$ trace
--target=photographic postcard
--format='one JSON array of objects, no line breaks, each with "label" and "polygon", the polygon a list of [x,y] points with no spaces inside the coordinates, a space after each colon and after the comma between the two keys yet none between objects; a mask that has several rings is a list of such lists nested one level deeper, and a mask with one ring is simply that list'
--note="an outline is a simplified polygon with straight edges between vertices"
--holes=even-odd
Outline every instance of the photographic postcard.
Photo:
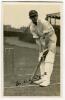
[{"label": "photographic postcard", "polygon": [[19,1],[13,2],[15,1],[7,2],[3,1],[2,3],[3,13],[3,51],[3,59],[4,63],[3,70],[4,84],[3,89],[4,87],[3,95],[6,96],[61,96],[61,63],[60,59],[61,53],[60,54],[61,44],[61,24],[62,15],[61,11],[63,2],[57,2],[45,1],[47,2],[41,1],[35,1],[29,2],[31,1],[25,2]]}]

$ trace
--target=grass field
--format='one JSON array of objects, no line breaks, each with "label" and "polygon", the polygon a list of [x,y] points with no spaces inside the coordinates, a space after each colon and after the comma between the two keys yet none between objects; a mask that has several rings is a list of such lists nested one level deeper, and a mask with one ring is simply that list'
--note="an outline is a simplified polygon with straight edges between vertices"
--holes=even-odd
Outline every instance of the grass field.
[{"label": "grass field", "polygon": [[[57,49],[57,52],[55,60],[54,68],[53,73],[51,79],[51,85],[46,87],[40,87],[37,85],[33,84],[23,83],[23,81],[30,78],[33,73],[34,70],[36,65],[37,65],[38,61],[38,50],[36,49],[28,48],[24,47],[20,47],[13,45],[6,44],[5,47],[6,48],[14,48],[14,55],[13,57],[11,52],[10,50],[10,54],[8,58],[5,57],[7,57],[7,53],[6,55],[4,51],[4,96],[60,96],[60,54],[59,54]],[[21,85],[17,86],[16,87],[16,82],[17,80],[22,83]],[[14,64],[12,66],[12,59],[14,60]],[[37,73],[38,75],[39,73],[39,69]],[[5,63],[8,62],[7,64]]]}]

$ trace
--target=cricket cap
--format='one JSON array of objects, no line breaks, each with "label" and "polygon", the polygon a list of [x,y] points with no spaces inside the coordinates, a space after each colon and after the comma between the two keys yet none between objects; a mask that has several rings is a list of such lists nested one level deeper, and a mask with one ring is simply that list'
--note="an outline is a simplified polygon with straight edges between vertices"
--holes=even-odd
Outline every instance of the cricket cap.
[{"label": "cricket cap", "polygon": [[36,10],[32,10],[29,12],[29,17],[32,18],[30,17],[38,16],[38,12]]}]

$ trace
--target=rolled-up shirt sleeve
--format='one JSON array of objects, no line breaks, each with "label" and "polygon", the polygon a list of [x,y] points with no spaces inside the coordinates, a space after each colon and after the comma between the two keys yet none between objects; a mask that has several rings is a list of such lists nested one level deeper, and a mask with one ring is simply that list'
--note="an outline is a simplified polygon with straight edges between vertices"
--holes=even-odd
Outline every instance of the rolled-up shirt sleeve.
[{"label": "rolled-up shirt sleeve", "polygon": [[44,27],[43,32],[43,36],[45,33],[46,40],[45,38],[46,43],[47,41],[48,49],[54,52],[56,51],[56,47],[57,37],[55,33],[55,31],[51,24],[47,21],[44,21],[43,26]]},{"label": "rolled-up shirt sleeve", "polygon": [[52,26],[48,21],[44,20],[43,25],[43,33],[50,33],[54,32],[54,30]]}]

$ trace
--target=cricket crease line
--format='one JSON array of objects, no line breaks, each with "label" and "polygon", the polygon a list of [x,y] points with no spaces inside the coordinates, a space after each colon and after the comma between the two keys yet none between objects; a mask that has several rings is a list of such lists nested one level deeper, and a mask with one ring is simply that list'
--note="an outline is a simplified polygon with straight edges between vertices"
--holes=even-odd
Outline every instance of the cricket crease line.
[{"label": "cricket crease line", "polygon": [[8,49],[15,49],[13,48],[4,48],[5,50]]},{"label": "cricket crease line", "polygon": [[49,86],[56,85],[60,85],[60,82],[56,83],[49,84],[51,85]]},{"label": "cricket crease line", "polygon": [[[26,77],[27,76],[32,76],[34,74],[25,74]],[[19,76],[23,77],[24,75],[20,74],[19,74],[15,76]],[[36,76],[40,76],[40,74],[36,74]]]},{"label": "cricket crease line", "polygon": [[[39,87],[39,85],[23,85],[21,86],[17,86],[5,87],[3,88],[17,88],[15,87],[20,88],[33,86]],[[59,81],[58,83],[54,83],[49,85],[50,86],[56,85],[60,85]]]},{"label": "cricket crease line", "polygon": [[[25,76],[20,74],[19,74],[16,76]],[[31,75],[33,74],[24,74],[27,76]]]}]

